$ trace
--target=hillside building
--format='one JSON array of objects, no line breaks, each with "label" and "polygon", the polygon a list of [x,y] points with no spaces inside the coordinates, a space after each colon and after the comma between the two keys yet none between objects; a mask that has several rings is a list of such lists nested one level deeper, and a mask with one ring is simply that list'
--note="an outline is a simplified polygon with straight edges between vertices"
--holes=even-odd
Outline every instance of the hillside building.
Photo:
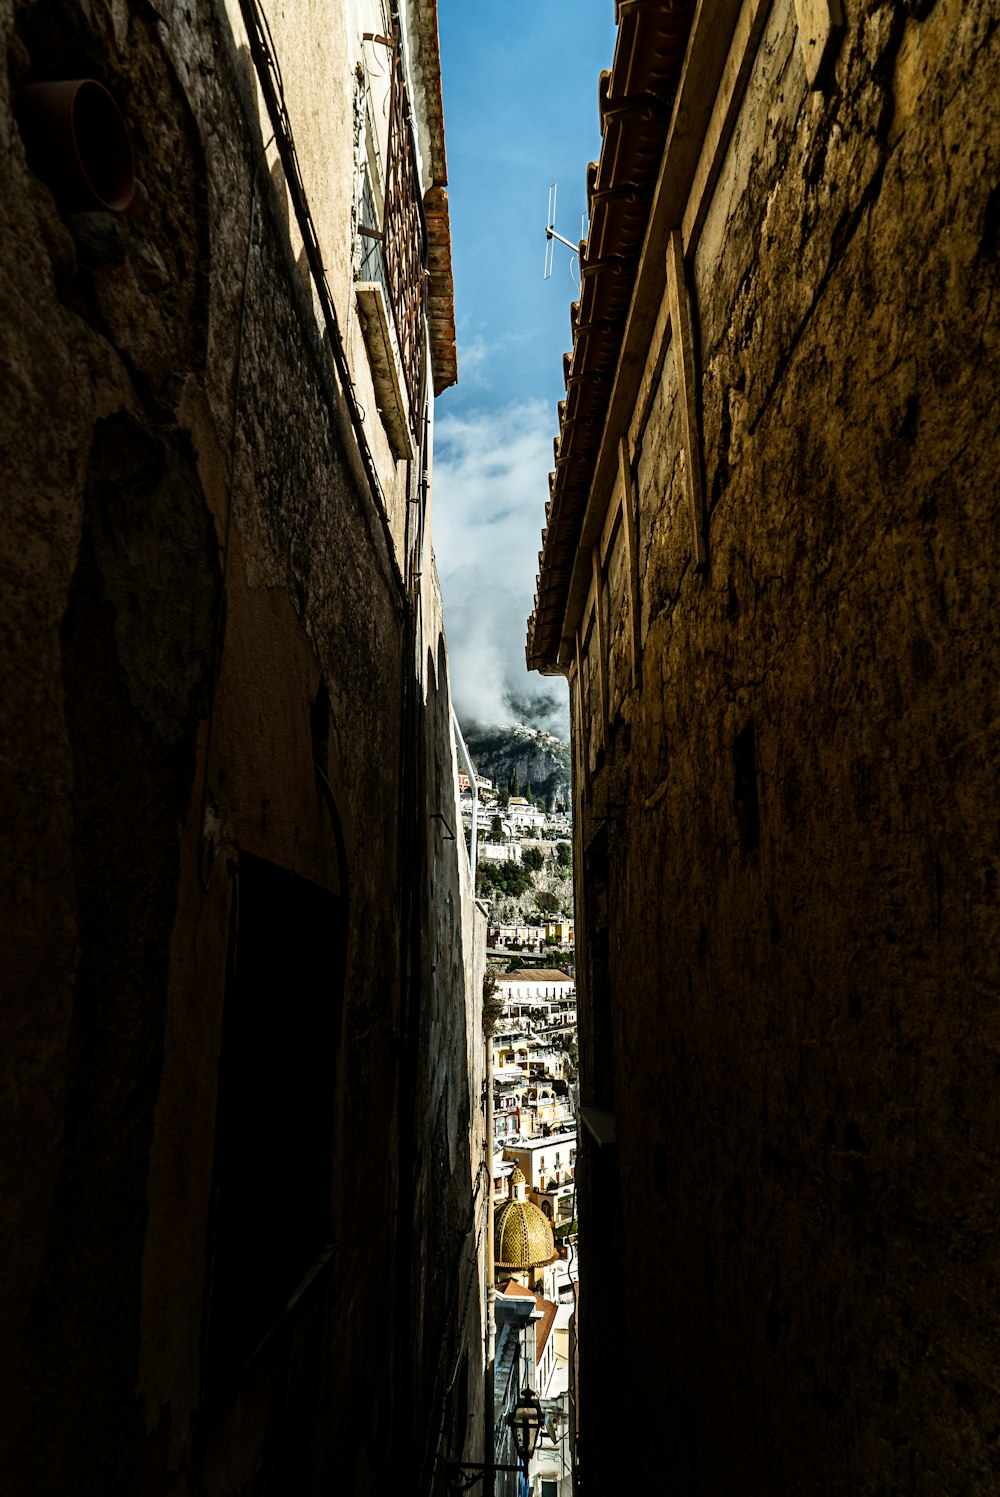
[{"label": "hillside building", "polygon": [[553,969],[531,969],[525,968],[513,972],[498,974],[496,978],[498,989],[505,1003],[511,1005],[512,1011],[519,1012],[522,1007],[534,1000],[562,1000],[575,995],[575,981],[569,974]]},{"label": "hillside building", "polygon": [[507,1143],[504,1148],[505,1156],[516,1164],[525,1177],[527,1196],[555,1225],[573,1219],[575,1161],[577,1152],[575,1131],[570,1117],[569,1126],[544,1136]]},{"label": "hillside building", "polygon": [[546,813],[535,804],[520,796],[510,795],[504,818],[509,821],[516,832],[522,832],[530,828],[544,828],[547,818]]}]

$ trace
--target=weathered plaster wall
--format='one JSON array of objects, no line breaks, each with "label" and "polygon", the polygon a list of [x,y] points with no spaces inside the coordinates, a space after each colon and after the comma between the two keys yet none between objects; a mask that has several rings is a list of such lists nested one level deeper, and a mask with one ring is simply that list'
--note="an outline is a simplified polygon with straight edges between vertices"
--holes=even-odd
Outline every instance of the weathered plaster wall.
[{"label": "weathered plaster wall", "polygon": [[[847,30],[825,89],[808,90],[792,0],[775,0],[690,273],[698,340],[703,457],[710,508],[708,571],[694,571],[674,353],[669,346],[636,457],[643,686],[613,706],[606,753],[582,756],[579,874],[605,834],[610,895],[606,945],[584,893],[587,1033],[601,1033],[593,944],[608,953],[618,1177],[596,1184],[607,1157],[590,1145],[581,1161],[581,1231],[599,1232],[621,1203],[626,1248],[614,1266],[583,1244],[581,1427],[593,1482],[608,1431],[599,1414],[609,1355],[630,1384],[635,1426],[652,1432],[634,1482],[689,1493],[990,1494],[1000,1480],[996,1221],[998,1212],[996,782],[996,438],[1000,28],[998,5],[846,5]],[[618,1273],[620,1355],[596,1302]],[[585,716],[596,704],[591,677],[582,690]]]},{"label": "weathered plaster wall", "polygon": [[[407,489],[406,464],[396,462],[382,421],[354,291],[361,247],[357,229],[360,186],[359,174],[364,103],[370,92],[381,161],[385,164],[388,121],[387,81],[390,52],[381,42],[363,40],[365,33],[385,37],[392,28],[384,5],[374,0],[344,0],[332,9],[318,0],[303,0],[268,15],[303,180],[323,251],[324,269],[337,311],[367,440],[373,451],[384,494],[389,525],[399,555],[405,548]],[[275,143],[264,149],[265,169],[271,174],[276,200],[286,220],[290,249],[306,286],[310,282],[301,232],[290,207]],[[249,55],[249,43],[239,0],[224,0],[226,18],[239,47]],[[254,78],[246,80],[264,144],[272,135],[263,96]],[[422,185],[429,186],[429,172],[420,164]]]},{"label": "weathered plaster wall", "polygon": [[[427,1432],[412,1369],[456,1327],[455,1285],[437,1278],[420,1345],[410,1346],[411,1301],[432,1271],[422,1236],[399,1229],[417,1187],[438,1203],[435,1230],[458,1243],[469,1213],[474,1166],[456,1145],[479,1110],[479,1080],[467,1078],[483,957],[457,847],[434,852],[451,901],[440,927],[427,880],[427,762],[446,777],[452,755],[443,659],[425,690],[419,625],[407,620],[403,521],[388,528],[367,490],[277,172],[261,160],[251,221],[251,176],[263,139],[244,124],[257,96],[248,61],[221,8],[40,1],[0,6],[7,67],[0,77],[0,258],[5,522],[0,577],[4,879],[3,1139],[0,1161],[4,1339],[1,1466],[16,1490],[52,1493],[250,1493],[387,1490]],[[348,902],[344,992],[328,1073],[334,1144],[329,1186],[332,1253],[240,1377],[214,1384],[205,1357],[219,1053],[233,924],[233,870],[252,854]],[[64,214],[26,166],[11,95],[24,78],[99,76],[118,98],[132,134],[141,186],[129,215]],[[319,27],[329,45],[288,92],[298,133],[307,136],[328,106],[325,151],[349,178],[354,144],[330,80],[343,60],[340,28],[301,6],[283,8],[284,64]],[[405,514],[409,477],[372,438],[392,518]],[[448,1090],[449,1159],[439,1158],[438,1114],[415,1106],[421,1088]],[[329,221],[328,264],[345,271],[337,197]],[[451,977],[435,989],[431,950]],[[280,1033],[285,994],[274,993],[274,1024]],[[307,184],[322,204],[325,178]]]},{"label": "weathered plaster wall", "polygon": [[[415,1101],[419,1147],[412,1206],[415,1247],[412,1318],[415,1426],[426,1433],[412,1453],[416,1490],[423,1490],[433,1471],[442,1491],[446,1459],[483,1459],[482,1382],[483,1378],[486,1191],[485,1072],[482,1001],[486,959],[486,917],[475,901],[458,804],[457,769],[440,590],[428,536],[421,565],[430,581],[421,618],[421,637],[426,655],[425,690],[426,782],[423,796],[426,880],[422,890],[420,921],[425,931]],[[464,1065],[441,1063],[450,1056],[463,1056]]]}]

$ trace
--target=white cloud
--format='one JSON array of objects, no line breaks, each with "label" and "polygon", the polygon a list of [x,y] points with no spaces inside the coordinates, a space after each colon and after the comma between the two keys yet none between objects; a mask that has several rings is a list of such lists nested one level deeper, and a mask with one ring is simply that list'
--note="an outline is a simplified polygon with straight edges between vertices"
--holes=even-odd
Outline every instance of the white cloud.
[{"label": "white cloud", "polygon": [[562,680],[527,673],[524,653],[527,617],[532,608],[556,417],[545,402],[538,401],[496,410],[478,409],[441,417],[436,421],[433,503],[434,544],[443,591],[453,694],[460,719],[466,722],[529,722],[566,736],[568,732],[567,692]]},{"label": "white cloud", "polygon": [[466,341],[458,340],[458,365],[463,387],[481,389],[490,387],[489,367],[490,355],[490,347],[480,333]]}]

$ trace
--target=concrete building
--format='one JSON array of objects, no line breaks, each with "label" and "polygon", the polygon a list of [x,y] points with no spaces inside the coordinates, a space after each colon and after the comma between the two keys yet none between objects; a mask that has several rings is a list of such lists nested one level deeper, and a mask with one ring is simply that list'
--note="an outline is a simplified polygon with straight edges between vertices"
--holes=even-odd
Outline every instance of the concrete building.
[{"label": "concrete building", "polygon": [[546,814],[538,808],[536,804],[528,801],[523,797],[510,795],[505,817],[511,824],[516,831],[520,832],[530,828],[543,828],[546,823]]},{"label": "concrete building", "polygon": [[[573,946],[576,938],[573,919],[557,917],[546,920],[544,924],[528,926],[498,924],[489,928],[488,938],[490,947],[516,947],[521,949],[532,948],[542,951],[547,945],[553,944],[563,947]],[[482,856],[484,846],[489,848],[488,857],[495,862],[509,858],[521,862],[522,846],[518,841],[494,847],[484,843],[480,850]]]},{"label": "concrete building", "polygon": [[478,854],[480,861],[500,863],[508,862],[521,863],[521,847],[519,842],[512,840],[504,843],[493,843],[489,841],[484,841],[479,844]]},{"label": "concrete building", "polygon": [[[1000,382],[1000,13],[995,2],[749,0],[647,5],[618,0],[615,60],[600,82],[602,153],[588,175],[590,214],[528,652],[529,666],[568,676],[571,701],[581,1054],[579,1473],[586,1490],[681,1491],[694,1497],[996,1492],[999,1413],[996,1221],[1000,1212],[997,967],[997,389]],[[621,1406],[631,1411],[628,1444],[615,1439]]]},{"label": "concrete building", "polygon": [[549,1137],[532,1140],[521,1145],[509,1146],[504,1151],[506,1157],[517,1163],[525,1177],[527,1189],[542,1190],[551,1182],[562,1184],[572,1180],[577,1150],[576,1132],[571,1128]]},{"label": "concrete building", "polygon": [[[543,950],[546,939],[546,925],[535,925],[500,924],[489,927],[489,945],[494,948],[510,948]],[[516,843],[518,850],[517,861],[520,861],[520,843]]]},{"label": "concrete building", "polygon": [[556,1303],[526,1289],[514,1279],[500,1284],[497,1301],[503,1315],[512,1303],[530,1306],[530,1319],[524,1339],[527,1344],[525,1361],[533,1363],[531,1385],[539,1398],[544,1416],[543,1428],[529,1471],[531,1491],[543,1497],[570,1497],[573,1491],[571,1454],[569,1446],[568,1391],[569,1327],[573,1312],[570,1305]]},{"label": "concrete building", "polygon": [[[517,1454],[509,1421],[525,1386],[530,1386],[534,1367],[533,1345],[535,1337],[533,1320],[534,1312],[533,1296],[497,1293],[495,1300],[496,1333],[492,1397],[494,1416],[494,1458],[499,1467],[517,1466]],[[520,1473],[506,1469],[494,1472],[494,1491],[497,1497],[522,1497],[523,1489]]]},{"label": "concrete building", "polygon": [[525,1095],[529,1085],[526,1067],[513,1063],[506,1065],[501,1062],[494,1065],[493,1075],[494,1085],[494,1139],[498,1142],[520,1135],[523,1129],[531,1131],[527,1124],[527,1109]]},{"label": "concrete building", "polygon": [[514,1009],[535,999],[542,1000],[562,999],[575,994],[575,980],[567,974],[554,969],[524,969],[496,976],[498,994]]},{"label": "concrete building", "polygon": [[546,921],[545,930],[546,943],[550,941],[560,946],[568,947],[574,945],[575,939],[575,931],[573,919],[558,918]]},{"label": "concrete building", "polygon": [[130,5],[114,0],[2,0],[0,425],[4,462],[2,837],[3,1020],[0,1157],[3,1342],[0,1463],[9,1490],[61,1496],[441,1491],[443,1461],[483,1450],[484,1061],[481,1012],[485,935],[460,837],[447,659],[431,545],[433,396],[456,378],[446,170],[434,0],[268,4],[269,29],[257,0]]}]

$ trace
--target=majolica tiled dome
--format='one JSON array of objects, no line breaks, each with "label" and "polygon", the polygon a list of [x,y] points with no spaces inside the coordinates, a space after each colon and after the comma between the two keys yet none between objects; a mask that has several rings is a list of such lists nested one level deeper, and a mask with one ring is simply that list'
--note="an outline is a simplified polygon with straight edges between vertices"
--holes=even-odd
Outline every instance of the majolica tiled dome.
[{"label": "majolica tiled dome", "polygon": [[510,1179],[514,1197],[497,1212],[495,1220],[495,1267],[518,1271],[544,1266],[555,1258],[555,1247],[552,1228],[543,1211],[525,1199],[525,1176],[516,1165]]}]

